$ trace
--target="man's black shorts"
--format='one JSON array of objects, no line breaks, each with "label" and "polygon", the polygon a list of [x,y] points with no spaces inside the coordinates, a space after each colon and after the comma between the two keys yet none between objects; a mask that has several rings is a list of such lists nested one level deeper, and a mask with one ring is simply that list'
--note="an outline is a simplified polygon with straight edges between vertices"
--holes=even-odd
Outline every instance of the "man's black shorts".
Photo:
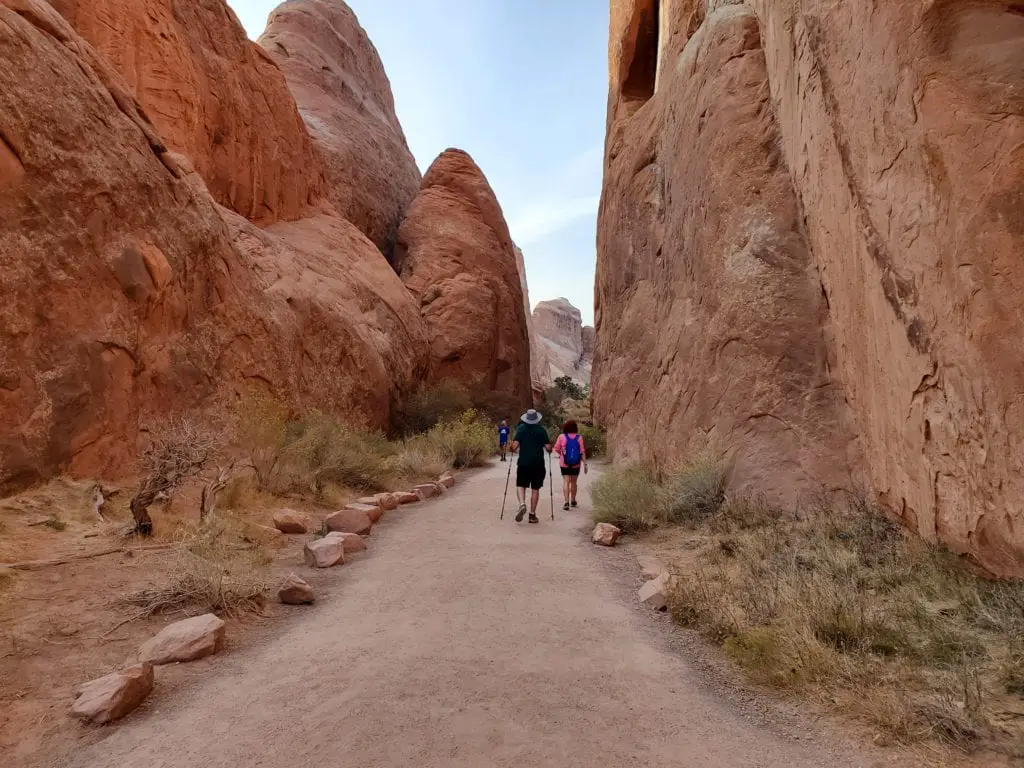
[{"label": "man's black shorts", "polygon": [[517,487],[524,488],[530,488],[534,490],[540,490],[543,486],[546,474],[546,470],[543,464],[535,465],[517,465]]}]

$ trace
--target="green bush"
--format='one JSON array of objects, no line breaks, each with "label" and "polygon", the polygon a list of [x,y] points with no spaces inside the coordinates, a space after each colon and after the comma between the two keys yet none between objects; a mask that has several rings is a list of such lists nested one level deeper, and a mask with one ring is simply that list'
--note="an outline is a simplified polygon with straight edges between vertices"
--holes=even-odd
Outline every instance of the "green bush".
[{"label": "green bush", "polygon": [[582,424],[580,426],[588,458],[596,458],[605,455],[608,449],[607,442],[607,438],[604,430],[599,427]]},{"label": "green bush", "polygon": [[481,421],[477,411],[471,409],[464,412],[459,419],[443,422],[434,426],[424,435],[424,444],[450,466],[456,468],[483,466],[495,449],[496,435],[491,425]]},{"label": "green bush", "polygon": [[451,462],[428,437],[425,433],[406,440],[395,456],[391,459],[390,465],[395,475],[400,478],[415,481],[424,481],[436,479],[439,475],[452,467]]},{"label": "green bush", "polygon": [[665,487],[668,495],[667,516],[670,522],[681,523],[686,522],[693,523],[709,518],[717,512],[725,500],[726,480],[726,469],[724,463],[711,455],[702,454],[682,464],[670,473]]},{"label": "green bush", "polygon": [[627,533],[649,530],[665,520],[665,495],[652,469],[644,465],[633,465],[628,467],[610,469],[603,474],[593,486],[593,518],[596,523],[611,523]]},{"label": "green bush", "polygon": [[311,493],[322,499],[332,484],[365,490],[385,490],[390,478],[390,461],[397,449],[382,433],[363,430],[343,424],[337,417],[318,411],[312,411],[300,419],[287,424],[279,461],[273,482],[274,490],[281,492]]}]

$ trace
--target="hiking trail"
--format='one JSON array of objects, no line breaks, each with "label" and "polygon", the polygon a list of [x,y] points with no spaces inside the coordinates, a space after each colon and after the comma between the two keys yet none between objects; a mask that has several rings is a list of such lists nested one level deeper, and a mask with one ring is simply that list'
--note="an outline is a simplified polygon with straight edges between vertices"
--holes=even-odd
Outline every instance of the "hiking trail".
[{"label": "hiking trail", "polygon": [[374,531],[369,552],[343,567],[329,595],[294,621],[257,644],[211,661],[206,673],[127,719],[103,740],[75,753],[64,765],[80,768],[256,766],[282,768],[311,764],[362,766],[464,766],[565,767],[686,766],[694,768],[869,768],[880,764],[872,751],[808,725],[804,741],[755,723],[732,703],[702,686],[697,671],[669,649],[663,634],[631,599],[620,573],[601,564],[612,553],[589,543],[589,491],[596,474],[580,480],[582,509],[551,518],[546,487],[536,526],[497,520],[507,465],[497,464],[462,476],[458,485],[442,498],[388,514]]}]

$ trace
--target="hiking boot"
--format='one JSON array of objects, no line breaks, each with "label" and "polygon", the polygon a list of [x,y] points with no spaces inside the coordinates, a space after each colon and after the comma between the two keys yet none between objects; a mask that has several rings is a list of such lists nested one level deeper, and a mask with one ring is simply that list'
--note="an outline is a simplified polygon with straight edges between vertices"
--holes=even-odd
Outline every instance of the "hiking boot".
[{"label": "hiking boot", "polygon": [[563,511],[567,511],[570,509],[570,505],[569,502],[567,502],[563,504]]},{"label": "hiking boot", "polygon": [[522,522],[527,511],[527,507],[525,503],[520,504],[515,520],[517,523]]},{"label": "hiking boot", "polygon": [[531,513],[529,516],[528,522],[531,524],[539,524],[539,519],[536,514]]},{"label": "hiking boot", "polygon": [[578,506],[576,499],[571,502],[571,507],[573,508],[577,508]]}]

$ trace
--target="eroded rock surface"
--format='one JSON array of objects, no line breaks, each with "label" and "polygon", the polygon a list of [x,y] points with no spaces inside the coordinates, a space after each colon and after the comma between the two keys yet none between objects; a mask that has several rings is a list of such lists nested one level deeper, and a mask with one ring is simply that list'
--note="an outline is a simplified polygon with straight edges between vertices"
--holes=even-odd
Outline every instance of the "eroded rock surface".
[{"label": "eroded rock surface", "polygon": [[1020,64],[1024,57],[1024,18],[1012,3],[835,4],[824,0],[732,3],[676,2],[617,0],[612,2],[611,84],[604,198],[599,226],[598,319],[595,407],[625,452],[639,454],[651,435],[670,459],[707,440],[735,459],[735,482],[790,502],[814,486],[850,487],[863,479],[886,505],[926,538],[943,542],[1000,575],[1024,575],[1024,526],[1018,501],[1024,494],[1024,400],[1024,323],[1019,300],[1024,281],[1021,190],[1024,185],[1024,104]]},{"label": "eroded rock surface", "polygon": [[259,385],[298,409],[317,407],[342,413],[350,420],[380,427],[387,425],[391,404],[426,371],[426,337],[419,308],[375,246],[348,221],[323,214],[262,229],[213,202],[201,176],[184,156],[168,151],[156,128],[144,117],[120,75],[50,6],[38,0],[1,0],[0,7],[0,248],[0,419],[0,491],[23,486],[61,471],[87,476],[117,476],[132,470],[142,429],[170,417],[199,411],[205,425],[230,424],[241,392]]},{"label": "eroded rock surface", "polygon": [[371,239],[390,259],[399,225],[420,186],[420,175],[397,117],[391,88],[379,55],[352,11],[341,0],[288,0],[274,11],[259,42],[284,73],[314,143],[325,172],[326,194],[340,214]]},{"label": "eroded rock surface", "polygon": [[168,147],[189,157],[217,201],[247,218],[262,224],[299,218],[320,192],[321,175],[311,142],[281,71],[259,46],[251,42],[225,0],[194,0],[184,3],[173,0],[49,0],[122,77]]},{"label": "eroded rock surface", "polygon": [[465,152],[449,148],[432,164],[400,230],[396,250],[396,265],[406,286],[418,300],[430,337],[430,380],[450,379],[462,383],[472,391],[501,393],[526,402],[531,398],[529,336],[515,251],[501,207],[481,170]]},{"label": "eroded rock surface", "polygon": [[581,384],[590,383],[593,355],[592,344],[589,355],[584,343],[584,329],[581,312],[564,297],[553,300],[539,302],[533,313],[533,324],[548,363],[549,383],[558,378],[566,376]]}]

